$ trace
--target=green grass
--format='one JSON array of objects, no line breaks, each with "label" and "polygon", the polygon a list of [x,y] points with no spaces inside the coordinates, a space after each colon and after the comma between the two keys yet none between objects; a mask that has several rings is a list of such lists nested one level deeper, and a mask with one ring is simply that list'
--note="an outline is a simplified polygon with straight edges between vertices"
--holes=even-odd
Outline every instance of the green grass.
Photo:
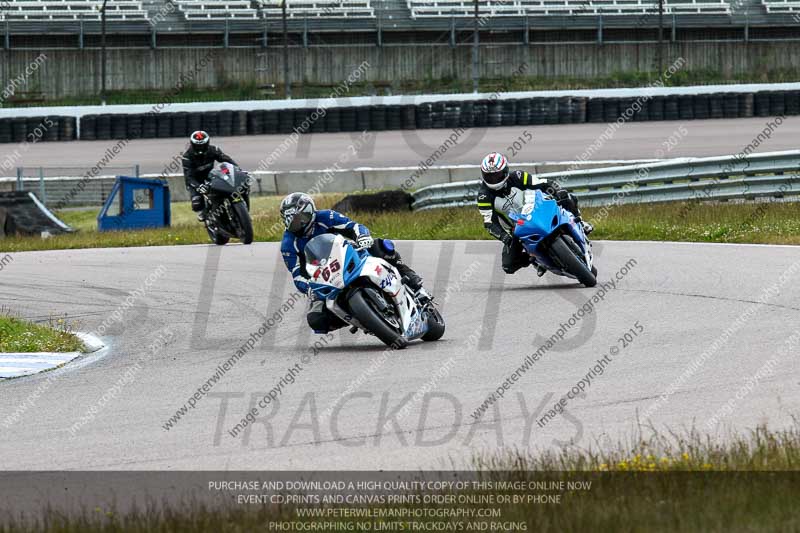
[{"label": "green grass", "polygon": [[[606,208],[587,208],[583,210],[585,218],[595,224],[594,239],[784,244],[800,244],[800,202],[745,203],[739,204],[678,202],[674,203],[639,205],[625,205]],[[78,232],[42,240],[37,237],[20,237],[4,239],[4,250],[8,252],[37,250],[194,244],[204,244],[209,242],[204,229],[197,221],[188,203],[174,203],[172,212],[173,226],[168,229],[98,233],[96,229],[96,209],[62,211],[58,215]],[[376,236],[412,240],[492,239],[485,230],[476,208],[464,207],[420,212],[348,213],[354,218],[369,227]],[[278,241],[283,234],[277,214],[280,196],[252,198],[252,214],[256,241]],[[316,197],[319,208],[330,208],[344,195],[327,194]]]},{"label": "green grass", "polygon": [[586,218],[595,223],[597,230],[592,236],[596,239],[741,243],[780,244],[800,244],[800,202],[743,203],[737,204],[715,203],[681,203],[626,205],[609,209],[606,217],[602,208],[586,210]]},{"label": "green grass", "polygon": [[35,324],[10,316],[0,316],[0,353],[60,352],[67,352],[82,351],[83,343],[74,335],[68,331],[62,319],[57,320],[50,326],[46,326]]},{"label": "green grass", "polygon": [[[657,71],[637,72],[618,72],[607,75],[587,78],[562,76],[552,78],[523,76],[519,75],[505,78],[483,78],[480,83],[480,92],[575,89],[588,89],[645,86],[660,78]],[[167,102],[235,101],[242,100],[279,99],[284,97],[281,89],[267,95],[255,82],[231,83],[213,88],[184,87],[179,93],[155,90],[136,90],[108,91],[106,98],[107,104],[153,104]],[[348,96],[369,96],[377,94],[472,93],[472,81],[452,78],[355,84],[350,87]],[[784,69],[749,73],[743,76],[734,77],[715,70],[688,70],[682,69],[665,81],[666,85],[677,86],[719,84],[792,82],[800,78],[800,69]],[[102,102],[98,94],[85,94],[74,96],[61,96],[47,99],[45,105],[96,105]],[[293,92],[294,98],[325,98],[331,94],[333,86],[308,84],[303,87],[294,87]],[[7,107],[41,105],[36,103],[16,104],[12,100],[6,103]]]}]

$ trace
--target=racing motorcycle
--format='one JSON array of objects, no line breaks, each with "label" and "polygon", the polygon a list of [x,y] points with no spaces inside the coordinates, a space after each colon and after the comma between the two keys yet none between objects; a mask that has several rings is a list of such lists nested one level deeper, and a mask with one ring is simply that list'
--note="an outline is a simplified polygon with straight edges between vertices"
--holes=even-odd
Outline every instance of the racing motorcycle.
[{"label": "racing motorcycle", "polygon": [[527,252],[539,263],[555,274],[575,279],[587,287],[596,286],[597,269],[593,266],[593,260],[591,244],[584,232],[581,224],[576,222],[573,215],[558,205],[555,199],[539,190],[524,192],[522,211],[509,215],[514,225],[514,236],[519,239]]},{"label": "racing motorcycle", "polygon": [[305,247],[306,266],[310,287],[331,312],[350,325],[353,333],[360,329],[379,338],[382,342],[394,348],[405,348],[409,342],[420,338],[425,341],[434,341],[441,338],[445,330],[445,321],[429,299],[423,300],[403,283],[397,269],[384,260],[370,255],[367,250],[356,248],[353,242],[340,235],[323,234],[311,239]]},{"label": "racing motorcycle", "polygon": [[251,218],[249,212],[249,202],[244,198],[249,198],[249,175],[240,169],[228,163],[224,163],[217,169],[212,170],[209,174],[203,194],[207,206],[205,224],[210,239],[217,245],[226,245],[231,238],[239,239],[244,245],[252,244],[254,236]]}]

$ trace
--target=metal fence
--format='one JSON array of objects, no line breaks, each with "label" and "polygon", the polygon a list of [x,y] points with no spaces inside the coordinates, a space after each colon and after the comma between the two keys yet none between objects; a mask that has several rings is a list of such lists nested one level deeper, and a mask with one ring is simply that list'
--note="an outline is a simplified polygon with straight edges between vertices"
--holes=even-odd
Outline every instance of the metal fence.
[{"label": "metal fence", "polygon": [[90,174],[91,170],[83,167],[16,167],[16,178],[8,179],[0,178],[0,192],[13,190],[34,192],[43,204],[49,206],[71,207],[89,205],[101,205],[111,190],[117,175],[123,175],[139,177],[140,173],[139,164],[129,167],[108,167],[103,169],[103,175],[96,175]]},{"label": "metal fence", "polygon": [[[582,206],[592,206],[696,200],[750,200],[762,197],[782,198],[800,195],[800,150],[793,151],[701,158],[682,158],[662,162],[543,174],[536,175],[538,179],[555,181],[579,194]],[[470,205],[474,203],[481,182],[477,180],[429,186],[414,192],[412,208],[416,210]]]}]

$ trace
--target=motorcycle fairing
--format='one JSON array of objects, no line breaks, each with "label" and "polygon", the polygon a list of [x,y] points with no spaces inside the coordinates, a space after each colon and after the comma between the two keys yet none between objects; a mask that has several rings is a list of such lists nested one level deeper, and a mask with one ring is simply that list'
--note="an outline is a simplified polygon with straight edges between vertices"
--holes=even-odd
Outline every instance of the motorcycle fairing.
[{"label": "motorcycle fairing", "polygon": [[581,248],[590,269],[592,265],[591,245],[586,237],[580,224],[576,222],[573,215],[558,205],[555,199],[544,195],[541,190],[525,191],[534,193],[533,198],[526,197],[525,203],[520,213],[511,213],[510,218],[514,224],[514,236],[520,240],[528,253],[536,258],[539,263],[556,273],[574,278],[574,276],[564,271],[550,259],[549,255],[543,248],[549,240],[551,235],[559,233],[568,233]]}]

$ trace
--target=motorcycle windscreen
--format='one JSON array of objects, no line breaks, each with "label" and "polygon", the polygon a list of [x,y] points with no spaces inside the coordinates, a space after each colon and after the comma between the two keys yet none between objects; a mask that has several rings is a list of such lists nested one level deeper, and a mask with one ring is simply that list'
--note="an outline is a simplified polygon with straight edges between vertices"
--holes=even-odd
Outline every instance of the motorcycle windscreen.
[{"label": "motorcycle windscreen", "polygon": [[336,240],[336,235],[328,233],[315,237],[308,242],[305,248],[304,252],[307,262],[312,265],[318,265],[324,260],[326,260],[333,255],[332,250]]},{"label": "motorcycle windscreen", "polygon": [[534,204],[527,204],[517,220],[514,229],[514,235],[528,245],[534,246],[549,235],[562,222],[560,213],[560,209],[555,201],[545,196],[537,189]]},{"label": "motorcycle windscreen", "polygon": [[237,170],[234,175],[234,179],[235,187],[239,190],[245,190],[249,189],[250,183],[250,178],[249,174],[243,171]]},{"label": "motorcycle windscreen", "polygon": [[225,175],[216,171],[214,171],[208,175],[210,179],[209,186],[212,191],[228,195],[232,195],[236,190],[234,177]]}]

